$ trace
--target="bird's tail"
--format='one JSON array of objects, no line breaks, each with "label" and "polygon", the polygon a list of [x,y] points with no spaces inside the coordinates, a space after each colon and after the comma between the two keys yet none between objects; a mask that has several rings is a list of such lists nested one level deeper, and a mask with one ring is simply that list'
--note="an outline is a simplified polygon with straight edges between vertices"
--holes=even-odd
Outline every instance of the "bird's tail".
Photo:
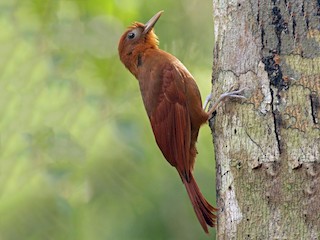
[{"label": "bird's tail", "polygon": [[216,225],[216,220],[217,216],[213,213],[219,210],[210,205],[206,200],[200,191],[200,190],[192,174],[190,174],[190,177],[188,182],[183,176],[182,178],[190,199],[192,203],[194,210],[201,225],[206,233],[208,233],[208,229],[207,225],[211,227],[215,227]]}]

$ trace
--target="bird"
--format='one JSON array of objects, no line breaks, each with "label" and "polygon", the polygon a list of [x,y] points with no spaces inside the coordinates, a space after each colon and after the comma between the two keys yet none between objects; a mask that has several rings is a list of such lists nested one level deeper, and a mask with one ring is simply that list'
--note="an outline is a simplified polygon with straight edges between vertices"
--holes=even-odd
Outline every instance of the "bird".
[{"label": "bird", "polygon": [[232,91],[221,94],[217,101],[212,104],[209,111],[205,110],[208,104],[212,99],[212,95],[208,96],[203,107],[200,93],[194,78],[184,65],[174,56],[159,48],[159,43],[158,38],[154,31],[154,26],[164,11],[159,11],[146,23],[135,22],[124,32],[119,41],[118,48],[119,57],[124,66],[133,74],[138,81],[145,109],[151,124],[155,140],[164,157],[177,171],[186,189],[194,209],[196,215],[204,231],[209,234],[208,227],[215,227],[217,217],[215,213],[219,210],[212,206],[204,197],[199,188],[193,175],[193,171],[197,152],[196,144],[200,127],[207,122],[219,105],[227,99],[233,97],[244,98],[242,94],[243,90]]}]

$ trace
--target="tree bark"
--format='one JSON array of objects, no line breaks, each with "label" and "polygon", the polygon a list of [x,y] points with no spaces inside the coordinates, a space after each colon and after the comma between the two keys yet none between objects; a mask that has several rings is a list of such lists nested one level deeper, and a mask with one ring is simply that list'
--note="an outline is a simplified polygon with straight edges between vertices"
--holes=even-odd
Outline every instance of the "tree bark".
[{"label": "tree bark", "polygon": [[247,99],[243,101],[235,100],[228,101],[219,108],[216,115],[210,122],[214,140],[217,168],[217,202],[219,208],[217,234],[217,239],[320,239],[320,111],[320,1],[314,0],[307,1],[279,0],[213,0],[214,11],[215,39],[213,74],[212,79],[214,97],[228,90],[234,85],[248,88],[245,92]]}]

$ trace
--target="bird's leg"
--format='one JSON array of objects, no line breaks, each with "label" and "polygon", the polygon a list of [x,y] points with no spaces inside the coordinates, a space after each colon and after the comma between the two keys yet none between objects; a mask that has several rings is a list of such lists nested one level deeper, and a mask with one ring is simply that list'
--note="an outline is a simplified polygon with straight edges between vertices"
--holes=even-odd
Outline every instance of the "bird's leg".
[{"label": "bird's leg", "polygon": [[[213,104],[208,112],[209,117],[211,117],[212,113],[216,110],[220,103],[224,102],[225,101],[230,98],[234,97],[235,98],[241,98],[246,99],[246,97],[242,95],[242,94],[246,88],[242,88],[242,89],[236,91],[226,92],[220,95],[217,101]],[[208,102],[211,97],[211,93],[207,98],[206,101],[208,100]],[[207,102],[204,103],[208,104]],[[209,97],[210,95],[210,98]]]}]

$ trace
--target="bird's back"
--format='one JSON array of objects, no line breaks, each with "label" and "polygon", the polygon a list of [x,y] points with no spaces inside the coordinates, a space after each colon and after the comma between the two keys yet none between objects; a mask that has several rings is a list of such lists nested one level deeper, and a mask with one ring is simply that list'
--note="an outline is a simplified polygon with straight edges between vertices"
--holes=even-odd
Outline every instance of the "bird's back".
[{"label": "bird's back", "polygon": [[137,78],[139,81],[140,88],[144,102],[151,106],[146,107],[148,115],[151,114],[158,103],[159,98],[163,97],[164,91],[168,84],[174,84],[179,93],[185,95],[185,102],[192,114],[194,113],[198,117],[203,115],[204,123],[207,119],[207,115],[202,109],[201,95],[192,75],[182,63],[174,56],[160,49],[149,49],[141,53],[140,53],[137,60],[138,70]]}]

